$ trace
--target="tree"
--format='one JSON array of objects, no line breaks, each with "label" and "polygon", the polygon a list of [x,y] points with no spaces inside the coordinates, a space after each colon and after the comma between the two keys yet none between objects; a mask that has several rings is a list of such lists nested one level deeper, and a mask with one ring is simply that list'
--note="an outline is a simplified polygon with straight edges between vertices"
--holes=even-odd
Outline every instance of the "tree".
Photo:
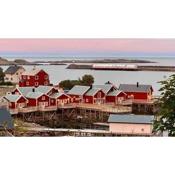
[{"label": "tree", "polygon": [[3,70],[4,69],[0,68],[0,83],[4,82],[4,81],[5,73],[4,75]]},{"label": "tree", "polygon": [[93,84],[94,82],[94,77],[91,75],[87,75],[87,74],[83,76],[81,80],[80,80],[82,85],[89,86]]},{"label": "tree", "polygon": [[60,82],[59,85],[60,87],[67,90],[71,89],[74,85],[73,85],[71,80],[64,80]]},{"label": "tree", "polygon": [[164,132],[162,131],[167,131],[169,136],[175,136],[175,75],[171,75],[167,80],[163,81],[160,82],[162,86],[159,91],[161,92],[161,96],[159,100],[158,99],[158,104],[160,108],[159,113],[158,111],[156,119],[157,118],[154,122],[154,131],[158,132],[159,131]]},{"label": "tree", "polygon": [[80,85],[89,86],[93,84],[94,82],[94,77],[91,75],[84,75],[83,77],[78,79],[79,80],[64,80],[59,83],[59,86],[64,89],[69,90],[76,85]]}]

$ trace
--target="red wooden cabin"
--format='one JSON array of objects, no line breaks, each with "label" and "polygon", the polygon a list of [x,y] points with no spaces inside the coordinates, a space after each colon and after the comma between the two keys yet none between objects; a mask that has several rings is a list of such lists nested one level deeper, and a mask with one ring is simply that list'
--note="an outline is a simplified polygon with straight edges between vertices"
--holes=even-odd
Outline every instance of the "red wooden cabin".
[{"label": "red wooden cabin", "polygon": [[58,106],[67,104],[71,103],[71,97],[64,93],[56,93],[50,96],[51,99],[50,104],[52,106]]},{"label": "red wooden cabin", "polygon": [[85,102],[84,101],[84,96],[86,93],[90,88],[90,86],[81,86],[77,85],[73,87],[67,94],[71,97],[71,101],[75,103]]},{"label": "red wooden cabin", "polygon": [[47,95],[40,92],[29,92],[26,96],[26,97],[28,100],[28,107],[44,107],[42,108],[46,107],[49,107],[50,105],[50,97]]},{"label": "red wooden cabin", "polygon": [[120,90],[126,93],[129,99],[144,100],[148,100],[152,99],[153,89],[151,85],[145,85],[137,83],[138,84],[122,84],[119,86],[119,90]]},{"label": "red wooden cabin", "polygon": [[25,107],[27,106],[28,100],[24,97],[20,95],[14,95],[10,94],[3,97],[6,101],[7,99],[8,105],[9,103],[8,107],[11,109],[16,109],[20,108]]},{"label": "red wooden cabin", "polygon": [[123,101],[127,99],[127,94],[122,91],[116,90],[109,92],[106,96],[106,103],[110,103],[119,104],[123,102]]},{"label": "red wooden cabin", "polygon": [[34,68],[30,71],[25,71],[21,76],[21,78],[19,82],[19,86],[22,87],[26,87],[33,86],[38,87],[40,85],[48,86],[50,83],[49,76],[45,71],[41,69]]},{"label": "red wooden cabin", "polygon": [[101,104],[105,103],[105,95],[106,95],[103,91],[103,90],[98,88],[94,88],[92,87],[84,96],[84,101],[85,103],[96,104]]}]

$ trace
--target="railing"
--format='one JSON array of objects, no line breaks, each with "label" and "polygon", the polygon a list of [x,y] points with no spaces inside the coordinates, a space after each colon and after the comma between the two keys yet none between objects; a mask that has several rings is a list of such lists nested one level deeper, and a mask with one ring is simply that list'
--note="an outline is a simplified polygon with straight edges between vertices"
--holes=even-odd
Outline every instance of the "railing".
[{"label": "railing", "polygon": [[131,107],[119,106],[110,105],[102,104],[92,104],[80,103],[82,104],[77,104],[77,107],[81,108],[92,109],[99,110],[104,112],[115,113],[121,113],[130,112],[132,111]]},{"label": "railing", "polygon": [[38,107],[23,107],[25,108],[20,108],[19,107],[18,112],[25,113],[34,112],[38,110]]},{"label": "railing", "polygon": [[52,106],[46,107],[42,106],[37,109],[40,111],[53,111],[57,110],[57,106]]}]

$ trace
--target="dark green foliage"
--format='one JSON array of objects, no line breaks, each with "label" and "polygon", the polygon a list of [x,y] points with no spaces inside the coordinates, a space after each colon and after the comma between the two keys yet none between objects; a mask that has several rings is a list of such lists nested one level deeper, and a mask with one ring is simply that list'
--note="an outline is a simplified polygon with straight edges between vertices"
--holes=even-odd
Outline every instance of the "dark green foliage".
[{"label": "dark green foliage", "polygon": [[15,85],[11,82],[0,82],[0,86],[12,86]]},{"label": "dark green foliage", "polygon": [[154,125],[154,131],[168,131],[169,136],[175,136],[175,75],[171,75],[167,80],[163,81],[160,82],[162,86],[159,91],[161,92],[161,96],[159,100],[158,99],[158,104],[160,109],[158,113],[157,114],[157,120],[155,120]]},{"label": "dark green foliage", "polygon": [[94,82],[94,77],[91,75],[84,75],[80,81],[82,85],[89,86],[93,84]]},{"label": "dark green foliage", "polygon": [[64,80],[59,83],[59,86],[64,89],[69,90],[74,86],[77,85],[82,85],[89,86],[93,84],[94,82],[94,77],[91,75],[84,75],[80,80],[80,78],[77,80]]}]

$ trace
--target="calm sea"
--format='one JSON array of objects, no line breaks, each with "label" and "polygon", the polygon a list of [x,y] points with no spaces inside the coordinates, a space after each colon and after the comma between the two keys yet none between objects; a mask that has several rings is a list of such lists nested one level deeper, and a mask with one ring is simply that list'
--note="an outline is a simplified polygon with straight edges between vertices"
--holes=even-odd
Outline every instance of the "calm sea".
[{"label": "calm sea", "polygon": [[[49,73],[50,77],[51,83],[56,84],[57,84],[61,81],[67,79],[77,79],[85,74],[90,74],[94,76],[95,80],[95,84],[103,84],[108,81],[112,82],[113,83],[118,86],[122,83],[134,83],[138,82],[142,84],[150,84],[152,85],[154,89],[155,95],[159,95],[159,91],[160,85],[157,81],[164,80],[174,73],[172,72],[163,72],[143,71],[138,72],[130,71],[116,71],[86,70],[82,70],[66,69],[67,65],[40,65],[38,67],[43,69]],[[157,63],[151,63],[151,65],[174,65],[175,67],[175,58],[144,58],[145,59],[143,60],[148,60],[156,62]],[[26,70],[30,70],[33,66],[24,66]],[[5,70],[8,66],[3,66],[1,67]],[[42,60],[34,58],[32,59],[29,60]],[[56,58],[52,58],[52,60],[56,60]],[[140,59],[144,59],[142,58],[140,58]],[[132,58],[135,59],[137,58]]]}]

